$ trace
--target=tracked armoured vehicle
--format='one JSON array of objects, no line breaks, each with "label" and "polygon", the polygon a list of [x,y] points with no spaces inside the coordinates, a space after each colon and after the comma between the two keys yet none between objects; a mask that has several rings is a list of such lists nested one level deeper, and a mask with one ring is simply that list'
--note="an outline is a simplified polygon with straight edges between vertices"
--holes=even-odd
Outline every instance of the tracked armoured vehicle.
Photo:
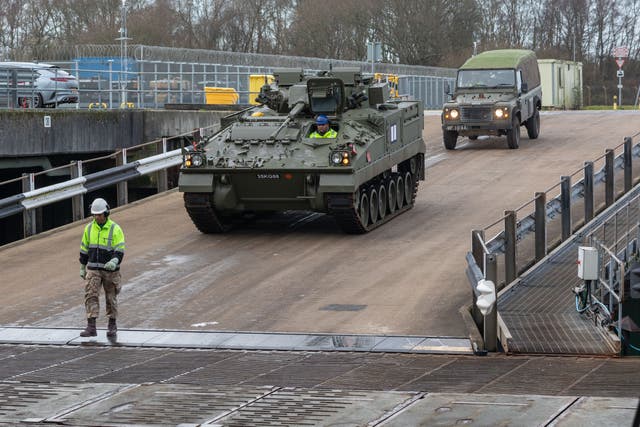
[{"label": "tracked armoured vehicle", "polygon": [[[220,132],[183,150],[183,164],[180,171],[179,190],[183,192],[186,210],[197,228],[203,233],[220,233],[228,230],[239,221],[261,213],[294,210],[322,212],[333,215],[344,232],[358,234],[368,232],[411,208],[416,197],[419,181],[425,178],[424,162],[425,144],[422,138],[423,122],[422,102],[389,98],[389,89],[386,84],[376,83],[353,68],[336,68],[312,76],[306,75],[299,69],[274,70],[275,84],[263,86],[257,99],[261,104],[222,118]],[[326,115],[337,134],[336,138],[311,138],[318,115]]]}]

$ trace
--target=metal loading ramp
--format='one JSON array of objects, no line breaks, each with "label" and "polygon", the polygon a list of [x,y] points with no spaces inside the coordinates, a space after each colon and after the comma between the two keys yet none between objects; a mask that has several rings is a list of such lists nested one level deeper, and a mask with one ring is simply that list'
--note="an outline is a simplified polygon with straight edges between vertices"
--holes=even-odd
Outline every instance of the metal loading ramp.
[{"label": "metal loading ramp", "polygon": [[571,290],[582,283],[576,273],[576,260],[580,239],[575,238],[548,257],[536,268],[523,276],[500,294],[498,299],[499,315],[501,319],[499,336],[506,352],[515,353],[574,354],[585,355],[604,355],[612,356],[620,354],[620,345],[616,336],[608,332],[595,321],[575,310],[575,296]]},{"label": "metal loading ramp", "polygon": [[638,248],[638,231],[640,224],[640,185],[636,187],[599,215],[501,292],[498,297],[498,335],[505,351],[509,353],[534,353],[617,356],[621,354],[621,342],[616,334],[600,324],[600,319],[580,313],[576,310],[574,287],[579,286],[584,282],[577,276],[577,265],[578,247],[593,237],[607,245],[624,263],[630,250]]}]

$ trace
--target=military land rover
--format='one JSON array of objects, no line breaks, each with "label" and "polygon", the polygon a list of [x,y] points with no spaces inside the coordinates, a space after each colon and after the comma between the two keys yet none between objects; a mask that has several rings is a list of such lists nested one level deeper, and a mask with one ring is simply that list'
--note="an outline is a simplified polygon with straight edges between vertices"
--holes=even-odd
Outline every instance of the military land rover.
[{"label": "military land rover", "polygon": [[537,139],[540,129],[540,112],[542,96],[539,71],[536,57],[534,52],[527,50],[505,49],[484,52],[468,59],[458,71],[455,88],[453,94],[445,85],[445,90],[452,98],[444,104],[441,118],[442,124],[444,145],[446,149],[452,150],[456,147],[458,136],[465,136],[475,141],[481,135],[506,136],[508,147],[512,149],[518,148],[520,139],[520,127],[525,126],[529,139]]}]

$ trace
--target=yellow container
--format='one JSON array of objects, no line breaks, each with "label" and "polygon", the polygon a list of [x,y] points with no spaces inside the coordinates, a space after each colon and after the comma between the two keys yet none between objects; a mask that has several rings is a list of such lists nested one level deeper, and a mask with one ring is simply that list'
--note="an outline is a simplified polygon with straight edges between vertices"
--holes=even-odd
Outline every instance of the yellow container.
[{"label": "yellow container", "polygon": [[205,87],[205,92],[206,104],[238,104],[239,96],[237,92],[234,88],[216,87]]},{"label": "yellow container", "polygon": [[259,103],[254,100],[260,92],[261,87],[265,84],[265,76],[267,84],[272,84],[275,80],[274,75],[268,75],[260,74],[258,75],[250,75],[249,78],[250,79],[249,84],[250,89],[249,98],[249,103],[253,105],[257,105]]},{"label": "yellow container", "polygon": [[387,82],[390,89],[390,97],[399,97],[399,91],[398,93],[399,85],[399,76],[395,74],[375,73],[373,78],[378,82]]}]

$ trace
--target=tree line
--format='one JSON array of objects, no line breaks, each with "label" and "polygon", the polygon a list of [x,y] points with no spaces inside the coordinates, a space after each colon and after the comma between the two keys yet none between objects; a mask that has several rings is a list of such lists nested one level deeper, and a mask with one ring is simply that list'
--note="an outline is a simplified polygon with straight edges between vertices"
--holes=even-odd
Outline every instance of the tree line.
[{"label": "tree line", "polygon": [[[628,46],[629,54],[625,67],[625,86],[638,88],[640,41],[640,0],[296,0],[125,0],[127,31],[132,43],[146,45],[356,60],[365,60],[367,41],[382,42],[385,62],[458,68],[473,52],[475,46],[478,51],[500,48],[526,48],[534,50],[540,58],[576,60],[582,62],[585,86],[607,87],[614,93],[617,67],[612,52],[615,46]],[[119,0],[0,0],[0,45],[3,59],[24,60],[49,57],[46,52],[60,45],[114,44],[121,35],[123,2]]]}]

